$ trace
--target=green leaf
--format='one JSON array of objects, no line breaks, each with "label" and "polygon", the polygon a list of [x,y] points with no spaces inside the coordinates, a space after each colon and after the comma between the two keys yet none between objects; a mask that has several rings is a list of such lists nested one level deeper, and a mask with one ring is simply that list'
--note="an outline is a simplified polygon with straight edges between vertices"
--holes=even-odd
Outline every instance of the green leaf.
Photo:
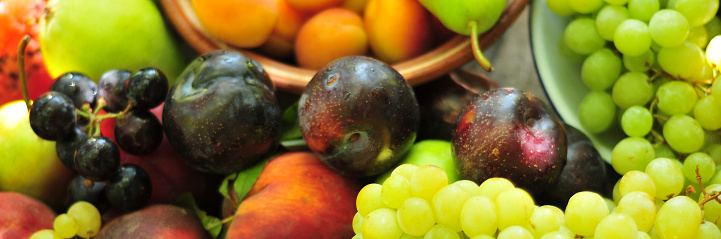
[{"label": "green leaf", "polygon": [[175,200],[173,204],[180,207],[187,209],[193,212],[198,216],[206,230],[208,231],[213,238],[218,238],[219,235],[223,227],[223,223],[220,219],[207,214],[207,213],[199,208],[193,197],[191,193],[187,192],[182,194]]},{"label": "green leaf", "polygon": [[235,180],[236,179],[238,175],[237,173],[234,173],[227,176],[226,177],[222,182],[219,188],[219,193],[225,198],[231,201],[235,204],[237,204],[237,203],[231,196],[230,198],[229,190],[229,186],[230,182]]},{"label": "green leaf", "polygon": [[297,101],[293,104],[284,110],[282,117],[281,134],[281,141],[299,139],[297,138],[302,138],[302,135],[298,121],[298,107],[299,101]]},{"label": "green leaf", "polygon": [[234,189],[238,199],[238,201],[242,201],[248,193],[252,188],[265,165],[267,164],[270,158],[264,160],[249,168],[238,173],[236,178],[234,182]]}]

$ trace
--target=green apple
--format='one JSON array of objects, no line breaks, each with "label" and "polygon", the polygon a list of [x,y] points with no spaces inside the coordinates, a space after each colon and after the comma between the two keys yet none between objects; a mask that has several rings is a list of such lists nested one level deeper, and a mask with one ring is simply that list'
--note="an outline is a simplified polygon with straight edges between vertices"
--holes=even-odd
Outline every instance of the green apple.
[{"label": "green apple", "polygon": [[156,4],[151,0],[108,0],[98,1],[76,0],[50,0],[47,4],[46,15],[41,19],[40,48],[50,75],[55,78],[61,74],[71,71],[82,72],[97,81],[104,72],[113,69],[123,69],[134,71],[143,67],[156,67],[165,73],[171,85],[184,68],[187,62],[180,43],[176,41],[169,28],[170,24],[165,22]]},{"label": "green apple", "polygon": [[[412,147],[399,164],[414,164],[419,166],[428,165],[435,165],[445,170],[448,177],[448,182],[451,183],[460,180],[460,177],[453,159],[450,142],[445,140],[428,139],[414,143]],[[378,177],[377,182],[382,184],[390,175],[392,170],[385,173]]]},{"label": "green apple", "polygon": [[59,207],[63,200],[70,182],[74,173],[66,167],[58,158],[56,154],[55,142],[42,139],[35,134],[30,125],[28,111],[23,100],[16,100],[8,103],[0,107],[0,191],[15,191],[33,197],[53,207]]}]

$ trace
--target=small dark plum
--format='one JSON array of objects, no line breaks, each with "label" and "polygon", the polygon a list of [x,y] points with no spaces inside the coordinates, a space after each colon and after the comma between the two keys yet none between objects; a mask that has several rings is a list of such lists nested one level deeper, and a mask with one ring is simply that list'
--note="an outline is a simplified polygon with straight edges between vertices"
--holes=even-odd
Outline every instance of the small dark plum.
[{"label": "small dark plum", "polygon": [[539,203],[554,205],[563,209],[572,195],[581,191],[592,191],[608,197],[606,190],[608,182],[608,176],[606,163],[601,156],[588,137],[579,130],[565,123],[564,126],[567,136],[568,145],[567,158],[567,162],[556,184],[546,191],[541,194],[538,198]]},{"label": "small dark plum", "polygon": [[50,89],[54,91],[62,92],[71,98],[74,102],[76,108],[81,109],[83,105],[88,104],[91,108],[95,106],[96,96],[98,92],[98,88],[95,82],[87,76],[81,73],[75,72],[69,72],[58,76]]},{"label": "small dark plum", "polygon": [[535,96],[514,88],[500,88],[485,92],[475,99],[461,111],[456,122],[456,127],[452,135],[452,152],[461,177],[479,183],[491,177],[500,177],[507,178],[518,187],[526,190],[531,194],[536,195],[548,189],[556,183],[566,163],[567,147],[567,140],[565,131],[562,123],[547,104]]},{"label": "small dark plum", "polygon": [[318,155],[331,168],[343,175],[351,177],[367,177],[377,175],[390,169],[407,153],[416,138],[420,118],[419,107],[412,88],[400,74],[388,65],[372,58],[361,56],[353,56],[335,60],[319,71],[310,81],[305,92],[301,95],[298,112],[301,131],[310,149]]},{"label": "small dark plum", "polygon": [[163,128],[167,138],[174,150],[179,153],[188,164],[201,171],[219,174],[226,174],[240,171],[269,156],[277,147],[280,139],[282,112],[277,100],[272,81],[259,63],[250,57],[235,51],[213,51],[199,57],[188,66],[171,89],[165,102],[162,116]]}]

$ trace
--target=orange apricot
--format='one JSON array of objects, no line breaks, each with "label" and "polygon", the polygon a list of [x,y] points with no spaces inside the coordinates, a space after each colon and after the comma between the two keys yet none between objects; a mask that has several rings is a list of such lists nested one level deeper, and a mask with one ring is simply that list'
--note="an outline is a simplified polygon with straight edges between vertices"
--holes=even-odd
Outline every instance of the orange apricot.
[{"label": "orange apricot", "polygon": [[366,33],[363,26],[363,21],[359,15],[353,11],[341,8],[331,8],[315,15],[304,24],[297,36],[295,44],[295,51],[297,63],[302,67],[310,69],[319,69],[334,60],[346,56],[363,55],[367,54],[368,48],[368,42]]},{"label": "orange apricot", "polygon": [[431,32],[431,14],[416,0],[369,0],[364,13],[364,19],[370,47],[374,55],[380,60],[390,64],[397,63],[419,55],[427,51],[432,46],[433,40]]},{"label": "orange apricot", "polygon": [[192,0],[191,2],[194,10],[199,21],[208,33],[220,40],[237,47],[250,48],[259,46],[265,42],[270,36],[279,17],[277,0]]},{"label": "orange apricot", "polygon": [[258,50],[265,55],[278,59],[285,60],[292,58],[294,47],[294,43],[297,35],[303,25],[309,17],[309,15],[298,11],[288,5],[287,0],[277,0],[278,6],[279,17],[268,40],[264,44],[260,46]]}]

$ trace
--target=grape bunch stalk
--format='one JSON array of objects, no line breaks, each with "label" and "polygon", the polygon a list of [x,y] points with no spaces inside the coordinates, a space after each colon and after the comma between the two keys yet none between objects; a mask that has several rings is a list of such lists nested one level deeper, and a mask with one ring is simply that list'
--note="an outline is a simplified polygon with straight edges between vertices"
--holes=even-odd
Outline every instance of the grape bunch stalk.
[{"label": "grape bunch stalk", "polygon": [[[159,105],[163,102],[168,91],[168,82],[164,74],[158,69],[147,67],[133,72],[117,69],[106,72],[97,83],[81,72],[68,72],[59,76],[48,91],[31,102],[25,94],[25,100],[29,110],[29,122],[34,133],[46,140],[55,141],[57,156],[64,165],[78,174],[69,186],[69,191],[71,203],[81,201],[89,202],[102,211],[111,206],[126,211],[136,210],[143,206],[151,196],[152,187],[150,178],[143,168],[134,164],[121,164],[120,149],[132,154],[141,155],[151,153],[159,146],[163,139],[162,124],[149,110]],[[116,118],[115,141],[101,134],[100,127],[102,120]],[[29,38],[25,37],[20,45],[18,59],[24,91],[28,90],[24,82],[23,53]]]}]

